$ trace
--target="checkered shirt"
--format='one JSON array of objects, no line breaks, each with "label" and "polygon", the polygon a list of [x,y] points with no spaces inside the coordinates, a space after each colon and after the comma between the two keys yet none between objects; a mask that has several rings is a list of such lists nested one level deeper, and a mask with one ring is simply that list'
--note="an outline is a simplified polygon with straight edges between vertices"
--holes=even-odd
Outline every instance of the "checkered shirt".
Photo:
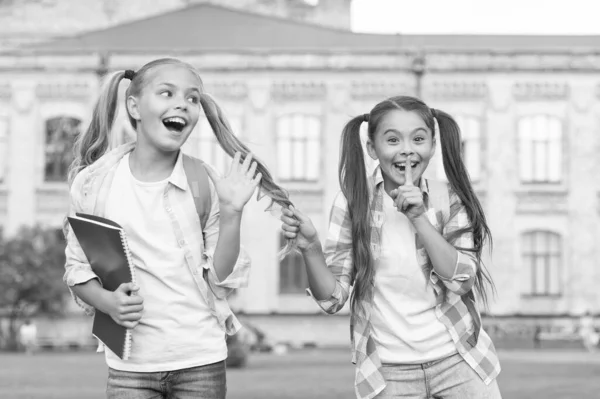
[{"label": "checkered shirt", "polygon": [[[473,247],[472,234],[467,232],[453,235],[470,224],[464,207],[457,196],[446,183],[442,185],[447,189],[449,209],[444,212],[442,202],[430,197],[429,182],[423,178],[420,187],[424,195],[429,222],[457,249],[458,257],[454,275],[448,280],[435,273],[424,247],[416,239],[415,246],[418,261],[433,287],[437,298],[435,309],[436,316],[446,327],[459,353],[487,385],[492,382],[501,369],[493,343],[481,326],[481,319],[472,289],[476,270],[476,259],[472,253],[462,249]],[[324,251],[327,264],[337,281],[334,291],[330,298],[316,302],[324,311],[332,314],[341,310],[349,297],[354,278],[352,259],[352,247],[351,222],[345,196],[339,192],[334,202],[331,212],[329,229]],[[371,332],[372,327],[370,319],[373,302],[373,296],[362,301],[364,313],[351,313],[351,338],[352,362],[356,364],[355,373],[355,391],[357,398],[372,399],[383,390],[386,384],[380,371],[381,364]],[[371,246],[372,254],[375,261],[380,257],[380,240],[383,221],[383,178],[379,167],[370,178]]]}]

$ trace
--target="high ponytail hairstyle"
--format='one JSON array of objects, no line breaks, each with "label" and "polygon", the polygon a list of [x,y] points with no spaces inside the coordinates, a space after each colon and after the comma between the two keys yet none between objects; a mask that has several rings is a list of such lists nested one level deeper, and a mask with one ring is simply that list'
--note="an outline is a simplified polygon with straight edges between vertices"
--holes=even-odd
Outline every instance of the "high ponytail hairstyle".
[{"label": "high ponytail hairstyle", "polygon": [[[226,118],[221,109],[211,96],[206,93],[201,93],[200,98],[200,103],[217,140],[222,148],[229,156],[233,157],[237,151],[242,154],[242,161],[250,152],[249,148],[235,136]],[[286,190],[276,184],[270,172],[266,167],[259,159],[253,158],[257,165],[256,171],[262,174],[259,191],[257,197],[258,200],[264,195],[270,196],[271,201],[279,205],[284,208],[288,208],[292,203]],[[295,240],[288,239],[286,245],[278,255],[283,258],[295,248]]]},{"label": "high ponytail hairstyle", "polygon": [[[461,149],[460,129],[452,117],[443,111],[430,109],[426,104],[417,98],[406,96],[396,96],[380,102],[367,114],[356,117],[349,121],[342,132],[339,172],[341,189],[348,203],[348,209],[352,227],[352,254],[354,282],[351,303],[352,312],[363,311],[361,303],[372,296],[375,272],[373,257],[371,251],[371,220],[369,194],[363,148],[360,139],[360,126],[363,121],[368,121],[368,138],[373,142],[379,122],[389,112],[395,110],[414,111],[421,117],[435,138],[435,118],[438,122],[444,167],[451,187],[465,207],[470,223],[470,227],[450,233],[445,239],[452,244],[462,233],[471,232],[474,242],[474,248],[459,248],[474,253],[477,261],[477,269],[475,279],[475,290],[487,307],[486,282],[494,289],[493,283],[482,262],[481,255],[485,241],[492,243],[492,237],[481,205],[472,187],[467,170],[462,160]],[[459,209],[450,209],[451,218]]]},{"label": "high ponytail hairstyle", "polygon": [[372,293],[375,272],[371,250],[371,219],[368,182],[363,148],[360,136],[360,130],[361,124],[369,119],[369,115],[360,115],[350,120],[343,129],[341,140],[341,152],[339,166],[339,181],[341,190],[347,201],[349,216],[351,221],[353,270],[354,282],[351,300],[351,306],[352,312],[362,313],[364,309],[361,304],[363,299],[369,298]]}]

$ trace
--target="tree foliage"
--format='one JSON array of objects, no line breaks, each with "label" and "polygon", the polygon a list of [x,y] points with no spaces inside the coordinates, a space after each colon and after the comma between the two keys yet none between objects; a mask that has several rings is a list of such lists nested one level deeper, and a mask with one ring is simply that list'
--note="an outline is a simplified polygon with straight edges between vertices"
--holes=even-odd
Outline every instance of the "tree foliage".
[{"label": "tree foliage", "polygon": [[0,236],[0,309],[10,319],[8,342],[9,347],[14,345],[16,336],[16,323],[19,318],[38,312],[47,313],[59,313],[63,307],[65,295],[65,287],[62,281],[65,258],[64,252],[65,246],[64,238],[60,230],[52,228],[35,227],[23,227],[17,235],[9,238]]}]

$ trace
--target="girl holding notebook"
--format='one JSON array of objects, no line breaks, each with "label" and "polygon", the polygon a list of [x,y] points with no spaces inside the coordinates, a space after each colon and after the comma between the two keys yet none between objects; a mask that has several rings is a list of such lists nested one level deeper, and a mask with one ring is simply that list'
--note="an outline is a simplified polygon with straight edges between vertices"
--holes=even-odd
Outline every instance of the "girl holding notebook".
[{"label": "girl holding notebook", "polygon": [[[501,398],[496,381],[500,366],[492,341],[482,328],[477,301],[486,298],[485,282],[490,282],[481,261],[481,251],[490,234],[481,206],[474,192],[461,158],[459,127],[451,116],[442,111],[430,108],[417,98],[399,96],[380,102],[367,114],[356,116],[347,123],[342,134],[340,169],[341,190],[332,207],[329,233],[323,250],[311,220],[294,208],[284,209],[282,217],[284,235],[296,240],[305,261],[311,293],[322,309],[329,313],[339,312],[350,297],[353,361],[356,365],[355,390],[357,398],[421,398],[468,399]],[[422,177],[436,149],[436,122],[439,128],[443,160],[449,184],[428,180]],[[368,128],[367,148],[369,156],[380,163],[372,175],[367,175],[359,129],[364,123]]]},{"label": "girl holding notebook", "polygon": [[[229,308],[226,299],[231,290],[247,285],[250,261],[240,246],[240,225],[244,207],[257,187],[281,206],[290,206],[287,194],[274,183],[269,172],[232,133],[222,112],[213,99],[203,92],[202,81],[193,66],[175,59],[160,59],[148,63],[136,72],[129,70],[116,73],[109,78],[95,106],[89,129],[79,136],[76,145],[76,157],[70,169],[70,216],[78,212],[111,219],[125,230],[137,281],[123,284],[114,291],[104,289],[99,278],[92,270],[73,231],[65,224],[67,239],[65,280],[78,304],[91,314],[97,309],[128,329],[133,329],[131,356],[125,361],[106,348],[106,361],[109,367],[107,398],[175,397],[180,398],[224,398],[226,390],[225,363],[227,352],[225,335],[237,333],[240,324]],[[205,114],[220,144],[234,158],[230,170],[223,178],[208,167],[211,210],[203,230],[182,162],[181,148],[198,121],[201,111]],[[131,81],[126,92],[126,107],[129,119],[137,133],[137,141],[109,150],[110,134],[118,104],[118,87],[123,78]]]}]

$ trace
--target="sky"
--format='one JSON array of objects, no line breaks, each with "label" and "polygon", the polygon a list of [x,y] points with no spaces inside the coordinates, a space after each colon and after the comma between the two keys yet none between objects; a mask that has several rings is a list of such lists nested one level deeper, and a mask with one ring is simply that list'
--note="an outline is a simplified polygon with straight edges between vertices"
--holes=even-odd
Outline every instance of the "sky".
[{"label": "sky", "polygon": [[596,0],[425,0],[353,0],[352,19],[352,29],[358,32],[382,33],[433,34],[445,33],[502,34],[548,34],[571,35],[600,34],[600,1]]}]

